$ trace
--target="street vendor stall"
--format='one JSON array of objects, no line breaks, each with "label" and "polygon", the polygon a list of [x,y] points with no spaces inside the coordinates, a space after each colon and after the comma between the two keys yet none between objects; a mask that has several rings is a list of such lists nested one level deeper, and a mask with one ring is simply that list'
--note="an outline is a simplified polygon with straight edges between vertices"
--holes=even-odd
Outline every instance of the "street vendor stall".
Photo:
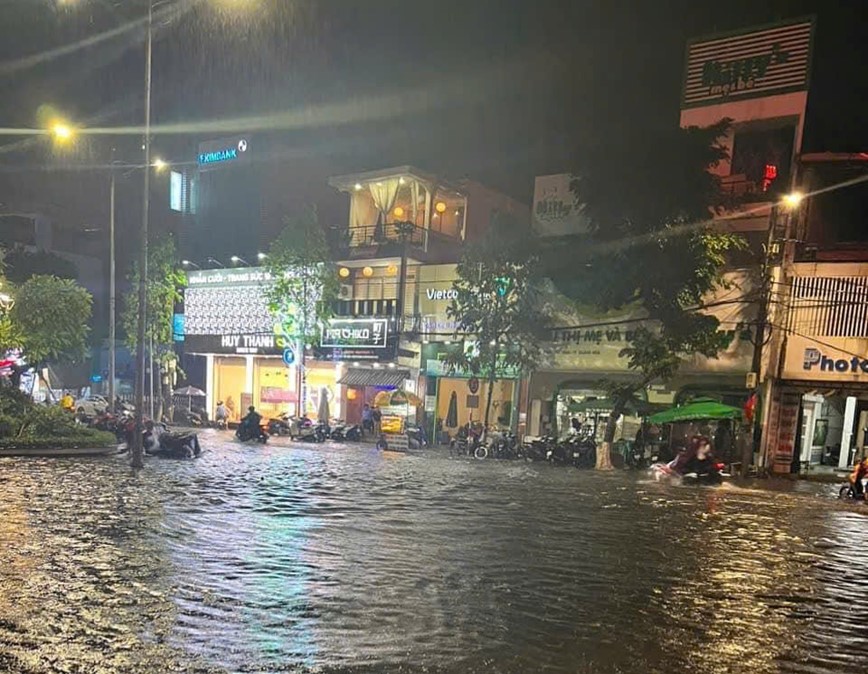
[{"label": "street vendor stall", "polygon": [[422,404],[422,400],[414,394],[403,390],[383,391],[377,394],[373,401],[373,405],[381,411],[380,432],[381,437],[378,443],[382,448],[400,451],[407,451],[409,443],[406,433],[406,427],[411,408],[414,410]]}]

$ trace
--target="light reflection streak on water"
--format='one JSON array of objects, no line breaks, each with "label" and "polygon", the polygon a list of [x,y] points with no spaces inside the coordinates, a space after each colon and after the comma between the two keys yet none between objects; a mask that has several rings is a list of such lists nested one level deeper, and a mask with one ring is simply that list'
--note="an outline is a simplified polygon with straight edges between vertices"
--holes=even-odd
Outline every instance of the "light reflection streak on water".
[{"label": "light reflection streak on water", "polygon": [[628,474],[601,475],[525,464],[386,457],[370,450],[329,447],[243,447],[206,435],[203,459],[191,463],[153,462],[135,478],[123,462],[1,461],[0,542],[0,672],[121,671],[127,673],[255,671],[608,672],[868,672],[868,634],[862,614],[851,609],[854,596],[863,597],[868,563],[863,551],[866,509],[834,501],[831,489],[800,485],[761,489],[732,486],[708,489],[649,483]]}]

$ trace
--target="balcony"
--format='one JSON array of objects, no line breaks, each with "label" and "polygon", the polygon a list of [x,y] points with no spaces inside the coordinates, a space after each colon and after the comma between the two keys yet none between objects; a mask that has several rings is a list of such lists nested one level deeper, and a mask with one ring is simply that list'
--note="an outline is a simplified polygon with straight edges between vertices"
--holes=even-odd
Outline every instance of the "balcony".
[{"label": "balcony", "polygon": [[401,257],[405,243],[409,256],[424,262],[439,262],[452,261],[459,256],[462,243],[460,238],[408,223],[389,222],[384,224],[344,227],[334,226],[331,233],[332,247],[336,257],[340,259],[361,259]]}]

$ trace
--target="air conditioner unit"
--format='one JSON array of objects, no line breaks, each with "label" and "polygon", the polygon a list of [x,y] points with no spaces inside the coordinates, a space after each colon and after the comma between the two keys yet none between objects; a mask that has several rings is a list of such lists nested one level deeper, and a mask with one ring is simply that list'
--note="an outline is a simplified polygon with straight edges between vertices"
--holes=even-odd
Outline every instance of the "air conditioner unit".
[{"label": "air conditioner unit", "polygon": [[350,284],[340,284],[338,294],[339,300],[351,300],[353,297],[353,286]]}]

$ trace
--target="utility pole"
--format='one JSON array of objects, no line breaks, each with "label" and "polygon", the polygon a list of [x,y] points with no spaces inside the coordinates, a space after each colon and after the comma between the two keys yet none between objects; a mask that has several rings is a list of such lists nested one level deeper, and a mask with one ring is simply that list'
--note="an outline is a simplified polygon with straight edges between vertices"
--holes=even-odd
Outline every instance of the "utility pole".
[{"label": "utility pole", "polygon": [[136,358],[135,402],[136,408],[136,432],[132,443],[131,462],[134,468],[143,468],[144,396],[146,361],[145,354],[146,310],[148,271],[147,267],[148,255],[149,203],[150,175],[150,139],[152,66],[153,20],[153,0],[148,0],[148,17],[145,62],[145,117],[143,198],[142,219],[140,231],[140,246]]},{"label": "utility pole", "polygon": [[110,409],[114,409],[116,394],[115,388],[116,374],[116,269],[115,232],[115,209],[116,179],[114,161],[114,147],[112,151],[110,174],[110,185],[109,206],[110,210],[109,227],[110,258],[109,263],[109,385],[108,389]]}]

